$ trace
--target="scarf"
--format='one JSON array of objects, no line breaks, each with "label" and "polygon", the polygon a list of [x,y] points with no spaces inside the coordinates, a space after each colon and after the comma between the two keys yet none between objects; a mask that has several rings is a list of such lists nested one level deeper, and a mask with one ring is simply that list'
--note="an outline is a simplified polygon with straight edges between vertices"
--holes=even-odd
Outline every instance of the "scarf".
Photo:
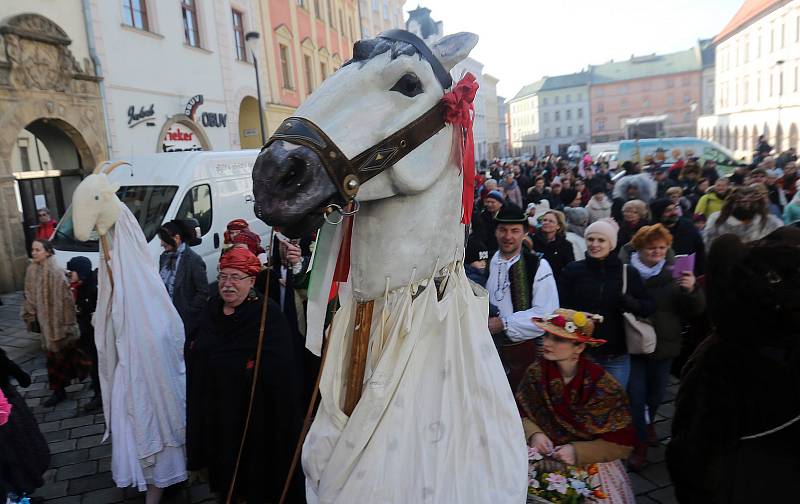
[{"label": "scarf", "polygon": [[51,256],[41,263],[31,262],[26,271],[25,284],[25,301],[23,305],[21,314],[26,323],[38,322],[41,329],[42,344],[47,351],[57,352],[63,349],[79,338],[76,322],[76,312],[74,299],[64,272],[56,263],[55,258]]},{"label": "scarf", "polygon": [[556,446],[576,441],[587,441],[599,438],[614,443],[633,446],[635,439],[626,391],[602,367],[580,356],[574,378],[566,385],[555,362],[539,358],[528,368],[515,395],[521,412],[539,426]]},{"label": "scarf", "polygon": [[180,255],[185,249],[185,245],[183,242],[176,250],[169,252],[165,252],[161,255],[166,258],[166,261],[159,273],[161,278],[164,283],[170,298],[173,298],[174,290],[174,284],[178,266]]},{"label": "scarf", "polygon": [[633,252],[630,257],[630,264],[638,271],[642,278],[642,280],[646,280],[660,274],[663,268],[666,263],[666,259],[663,259],[651,267],[645,265],[640,258],[638,252]]}]

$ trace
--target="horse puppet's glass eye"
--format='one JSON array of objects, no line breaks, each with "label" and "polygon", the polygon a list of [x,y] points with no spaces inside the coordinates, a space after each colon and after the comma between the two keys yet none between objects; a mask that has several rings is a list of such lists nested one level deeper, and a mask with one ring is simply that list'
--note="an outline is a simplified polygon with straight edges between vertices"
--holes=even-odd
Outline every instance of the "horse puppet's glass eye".
[{"label": "horse puppet's glass eye", "polygon": [[402,76],[394,85],[391,89],[391,91],[396,91],[408,97],[413,97],[424,92],[422,84],[418,77],[412,73],[407,73]]}]

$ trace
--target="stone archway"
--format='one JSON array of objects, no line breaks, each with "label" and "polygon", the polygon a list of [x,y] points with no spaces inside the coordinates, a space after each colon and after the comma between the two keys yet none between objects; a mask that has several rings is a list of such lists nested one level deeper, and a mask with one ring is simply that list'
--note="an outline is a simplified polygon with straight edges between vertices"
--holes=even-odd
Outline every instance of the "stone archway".
[{"label": "stone archway", "polygon": [[794,148],[796,151],[798,148],[798,128],[796,123],[791,123],[789,131],[788,144],[787,148]]},{"label": "stone archway", "polygon": [[164,141],[166,134],[176,125],[181,125],[191,130],[191,134],[198,135],[193,144],[199,148],[181,149],[176,150],[208,150],[211,144],[203,129],[189,117],[183,114],[176,114],[168,119],[164,124],[158,136],[156,148],[155,152],[166,152]]},{"label": "stone archway", "polygon": [[107,158],[108,153],[99,86],[100,78],[95,75],[93,65],[87,60],[79,65],[68,48],[72,40],[59,25],[44,16],[28,13],[10,17],[0,22],[0,108],[3,112],[0,116],[0,236],[5,237],[0,243],[0,293],[21,287],[27,262],[27,254],[21,216],[17,203],[17,182],[11,164],[12,154],[19,132],[34,124],[46,124],[56,129],[75,145],[81,173],[89,173],[98,162]]},{"label": "stone archway", "polygon": [[776,127],[775,138],[774,148],[777,155],[783,151],[783,127],[779,122]]},{"label": "stone archway", "polygon": [[748,151],[750,150],[749,143],[750,139],[748,135],[748,128],[747,126],[743,126],[742,133],[742,144],[741,149],[744,151]]},{"label": "stone archway", "polygon": [[240,102],[238,118],[240,147],[243,149],[258,149],[262,147],[259,116],[259,107],[257,99],[251,96],[245,96]]}]

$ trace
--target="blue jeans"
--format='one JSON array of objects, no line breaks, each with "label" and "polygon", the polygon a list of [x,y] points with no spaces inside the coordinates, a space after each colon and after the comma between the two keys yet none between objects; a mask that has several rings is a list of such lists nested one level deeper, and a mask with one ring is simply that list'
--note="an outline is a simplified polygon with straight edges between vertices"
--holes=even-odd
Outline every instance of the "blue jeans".
[{"label": "blue jeans", "polygon": [[609,356],[597,355],[593,356],[596,363],[600,365],[619,382],[623,389],[627,389],[631,368],[631,356],[627,354],[620,356]]},{"label": "blue jeans", "polygon": [[673,358],[655,359],[637,355],[631,356],[630,371],[630,380],[627,388],[631,407],[632,418],[638,439],[644,442],[647,437],[647,416],[651,424],[654,420],[657,410],[663,400]]}]

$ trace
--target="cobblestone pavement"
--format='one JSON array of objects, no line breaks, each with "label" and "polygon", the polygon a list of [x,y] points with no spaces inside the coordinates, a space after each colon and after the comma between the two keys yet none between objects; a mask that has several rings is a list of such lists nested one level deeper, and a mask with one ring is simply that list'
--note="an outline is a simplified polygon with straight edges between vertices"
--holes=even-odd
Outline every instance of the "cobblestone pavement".
[{"label": "cobblestone pavement", "polygon": [[[38,335],[28,334],[19,317],[21,293],[1,296],[4,305],[0,307],[0,346],[33,377],[33,382],[28,389],[19,389],[32,409],[49,444],[51,453],[51,466],[45,475],[46,483],[35,495],[44,498],[47,504],[91,504],[144,503],[143,495],[131,489],[119,489],[112,482],[110,470],[111,443],[101,443],[104,427],[103,414],[86,414],[81,408],[92,396],[88,381],[72,385],[67,389],[69,398],[53,408],[45,408],[40,405],[50,394],[47,384],[45,357],[40,348]],[[657,417],[656,430],[661,443],[657,448],[650,448],[648,455],[649,465],[641,472],[630,475],[638,504],[671,504],[676,502],[664,460],[674,407],[673,401],[677,390],[677,382],[673,381],[668,389],[665,401]],[[189,487],[182,487],[171,499],[164,499],[165,504],[204,503],[214,502],[206,484],[195,484]]]}]

